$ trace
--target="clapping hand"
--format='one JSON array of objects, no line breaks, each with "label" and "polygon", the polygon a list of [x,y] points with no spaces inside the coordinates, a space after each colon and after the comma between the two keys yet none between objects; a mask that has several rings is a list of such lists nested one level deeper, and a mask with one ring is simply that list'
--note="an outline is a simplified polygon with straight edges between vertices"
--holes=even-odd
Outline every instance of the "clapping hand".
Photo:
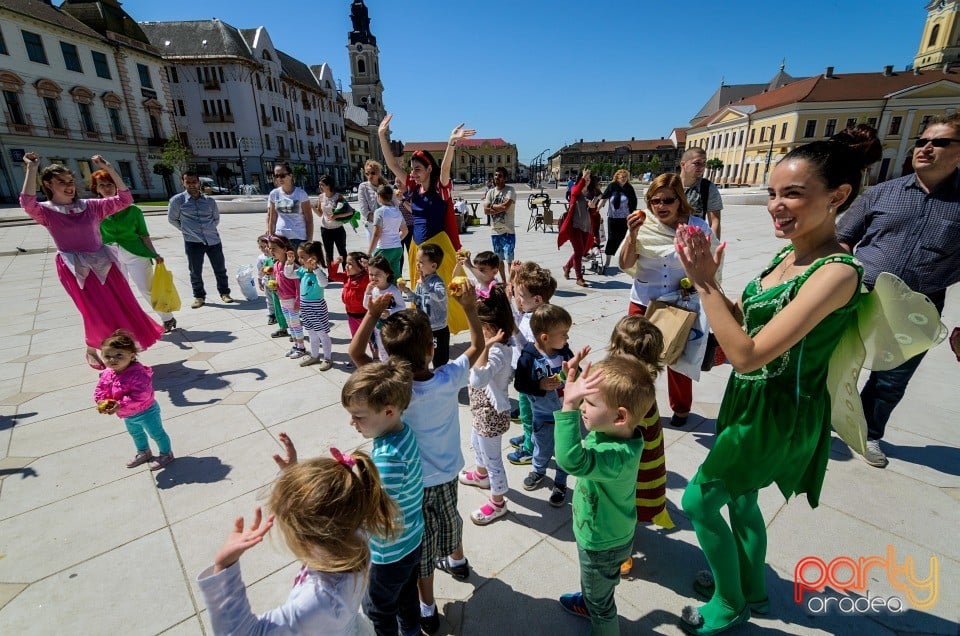
[{"label": "clapping hand", "polygon": [[285,458],[279,454],[274,454],[273,459],[280,469],[286,469],[297,463],[298,457],[296,449],[291,439],[284,431],[279,434],[279,441],[283,444],[285,452]]},{"label": "clapping hand", "polygon": [[709,237],[699,228],[683,224],[677,226],[675,244],[679,259],[688,277],[697,288],[712,284],[716,281],[716,274],[719,269],[726,243],[721,243],[717,248],[715,253],[711,253]]},{"label": "clapping hand", "polygon": [[580,370],[579,365],[590,352],[590,347],[588,346],[580,350],[569,360],[563,363],[563,367],[566,374],[566,382],[564,390],[564,410],[574,410],[578,409],[582,400],[587,396],[599,393],[603,378],[602,372],[590,375],[591,362],[585,363],[583,370]]},{"label": "clapping hand", "polygon": [[274,515],[269,515],[263,522],[261,507],[256,507],[253,521],[249,528],[245,530],[244,517],[239,517],[235,520],[234,529],[229,535],[217,554],[214,561],[214,573],[218,573],[228,568],[238,561],[241,555],[250,548],[261,542],[272,527],[274,522]]}]

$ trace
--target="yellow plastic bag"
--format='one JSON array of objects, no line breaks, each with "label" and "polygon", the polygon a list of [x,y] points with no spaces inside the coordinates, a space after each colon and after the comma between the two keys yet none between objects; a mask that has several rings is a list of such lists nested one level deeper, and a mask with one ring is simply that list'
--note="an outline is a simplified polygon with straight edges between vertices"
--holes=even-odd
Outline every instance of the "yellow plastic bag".
[{"label": "yellow plastic bag", "polygon": [[155,266],[153,275],[153,279],[151,289],[151,305],[154,310],[161,312],[175,312],[180,310],[181,306],[181,301],[174,285],[173,278],[171,274],[162,262],[158,262]]}]

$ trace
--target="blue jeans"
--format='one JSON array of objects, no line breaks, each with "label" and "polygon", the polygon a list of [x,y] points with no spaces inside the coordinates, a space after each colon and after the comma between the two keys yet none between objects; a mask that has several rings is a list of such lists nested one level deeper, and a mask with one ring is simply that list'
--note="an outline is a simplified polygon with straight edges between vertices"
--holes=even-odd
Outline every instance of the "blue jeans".
[{"label": "blue jeans", "polygon": [[601,551],[586,550],[578,545],[578,552],[580,568],[581,589],[591,622],[591,635],[616,636],[620,634],[618,616],[614,596],[615,587],[620,583],[620,565],[632,554],[633,538],[629,542],[619,547]]},{"label": "blue jeans", "polygon": [[185,252],[187,257],[192,288],[194,298],[206,298],[206,293],[204,287],[202,275],[204,256],[208,258],[215,275],[218,291],[222,295],[229,294],[230,291],[224,256],[221,243],[210,245],[197,242],[185,241]]},{"label": "blue jeans", "polygon": [[154,402],[152,406],[141,412],[123,419],[127,429],[134,441],[137,451],[149,451],[148,435],[154,440],[158,447],[159,454],[167,454],[171,452],[171,446],[169,437],[163,428],[158,403]]},{"label": "blue jeans", "polygon": [[[904,396],[908,383],[921,363],[927,352],[924,352],[910,359],[897,368],[886,371],[872,371],[861,393],[861,399],[867,425],[869,440],[878,440],[883,437],[887,423],[894,409]],[[938,311],[942,313],[945,300],[945,291],[928,295]]]},{"label": "blue jeans", "polygon": [[398,561],[388,564],[372,564],[370,569],[368,590],[363,600],[363,610],[373,623],[377,636],[396,636],[398,623],[402,634],[409,633],[419,626],[420,610],[417,583],[422,549],[419,547]]},{"label": "blue jeans", "polygon": [[[548,393],[546,397],[528,396],[531,403],[533,414],[533,423],[532,436],[534,446],[532,464],[533,471],[540,474],[545,474],[555,449],[555,426],[553,412],[560,408],[561,404],[555,391]],[[555,486],[566,487],[567,479],[567,473],[557,466],[554,481]]]}]

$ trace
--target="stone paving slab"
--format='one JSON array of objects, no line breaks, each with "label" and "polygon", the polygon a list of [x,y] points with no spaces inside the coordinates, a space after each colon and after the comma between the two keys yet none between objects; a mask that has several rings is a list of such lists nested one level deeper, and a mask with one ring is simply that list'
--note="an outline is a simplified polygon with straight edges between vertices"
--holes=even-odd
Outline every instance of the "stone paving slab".
[{"label": "stone paving slab", "polygon": [[[328,288],[336,366],[325,374],[282,357],[290,342],[271,338],[262,300],[231,305],[212,302],[191,311],[188,276],[181,238],[161,215],[146,220],[182,296],[184,308],[177,316],[180,328],[141,356],[154,369],[157,398],[178,459],[163,472],[124,468],[134,449],[120,420],[95,413],[91,399],[97,375],[84,366],[81,320],[56,278],[51,240],[42,227],[0,227],[0,631],[5,634],[109,633],[186,635],[212,633],[194,578],[209,564],[235,518],[264,503],[277,470],[270,456],[279,450],[278,433],[289,432],[304,457],[336,447],[369,449],[339,405],[340,389],[351,369],[346,354],[349,335],[336,284]],[[891,422],[884,443],[891,466],[879,471],[854,458],[840,441],[834,443],[821,506],[812,511],[803,498],[786,503],[776,489],[763,490],[759,501],[769,532],[767,576],[773,611],[735,632],[745,634],[957,634],[960,555],[954,537],[960,516],[960,398],[956,390],[959,366],[943,344],[928,355]],[[587,634],[588,625],[562,612],[555,597],[578,586],[577,556],[570,525],[570,506],[555,510],[547,504],[548,490],[527,492],[515,487],[508,495],[510,514],[487,528],[465,523],[464,544],[474,572],[466,583],[438,574],[436,585],[444,634]],[[712,444],[714,422],[730,370],[726,365],[705,375],[695,386],[694,413],[684,428],[666,427],[668,505],[677,527],[669,532],[642,525],[636,534],[634,571],[616,590],[623,634],[679,634],[676,619],[683,605],[697,602],[690,587],[694,573],[706,565],[690,525],[679,507],[683,489]],[[793,570],[800,558],[884,555],[887,544],[895,547],[898,563],[912,557],[917,576],[927,576],[933,556],[939,568],[939,598],[932,608],[871,616],[823,615],[793,601]],[[574,315],[571,346],[591,345],[599,358],[613,324],[626,311],[629,283],[625,276],[587,277],[596,286],[586,291],[561,278],[556,300]],[[724,237],[730,244],[724,270],[726,292],[735,296],[779,248],[762,205],[729,205],[724,214]],[[265,611],[285,599],[298,566],[277,534],[244,556],[242,566],[254,611]],[[228,214],[221,226],[229,272],[255,260],[265,218],[257,214]],[[517,255],[560,270],[569,248],[557,252],[555,232],[526,232],[526,207],[520,203]],[[879,568],[868,574],[870,596],[898,594]],[[468,465],[472,463],[469,408],[461,399],[461,442]],[[480,225],[462,238],[473,253],[489,247],[489,228]],[[464,517],[482,503],[485,493],[462,487],[459,508]],[[950,291],[943,321],[951,327],[960,322],[959,293]],[[665,378],[658,379],[658,402],[665,419],[669,417]],[[518,485],[528,469],[507,464],[510,484]],[[348,249],[364,249],[363,236],[348,231]],[[463,333],[453,338],[455,350],[463,350]]]}]

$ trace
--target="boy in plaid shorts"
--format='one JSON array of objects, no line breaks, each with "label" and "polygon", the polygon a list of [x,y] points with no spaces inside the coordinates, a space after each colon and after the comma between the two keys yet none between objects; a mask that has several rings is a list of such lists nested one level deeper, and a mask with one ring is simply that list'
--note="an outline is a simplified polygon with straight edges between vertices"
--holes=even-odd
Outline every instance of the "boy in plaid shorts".
[{"label": "boy in plaid shorts", "polygon": [[[423,510],[425,524],[418,586],[421,605],[421,628],[430,635],[439,630],[439,618],[434,597],[434,569],[442,569],[460,580],[469,577],[469,566],[462,549],[462,519],[457,509],[458,473],[464,466],[460,438],[458,393],[468,384],[470,367],[475,364],[484,348],[482,327],[477,313],[475,288],[470,284],[458,299],[465,312],[470,328],[470,347],[458,358],[431,371],[429,367],[433,356],[433,334],[429,320],[423,312],[411,309],[400,311],[381,321],[381,337],[387,354],[410,363],[413,376],[412,400],[401,418],[415,434],[420,450],[424,483]],[[367,314],[351,342],[348,354],[358,367],[373,361],[364,351],[377,321],[389,302],[388,295],[371,300]]]}]

